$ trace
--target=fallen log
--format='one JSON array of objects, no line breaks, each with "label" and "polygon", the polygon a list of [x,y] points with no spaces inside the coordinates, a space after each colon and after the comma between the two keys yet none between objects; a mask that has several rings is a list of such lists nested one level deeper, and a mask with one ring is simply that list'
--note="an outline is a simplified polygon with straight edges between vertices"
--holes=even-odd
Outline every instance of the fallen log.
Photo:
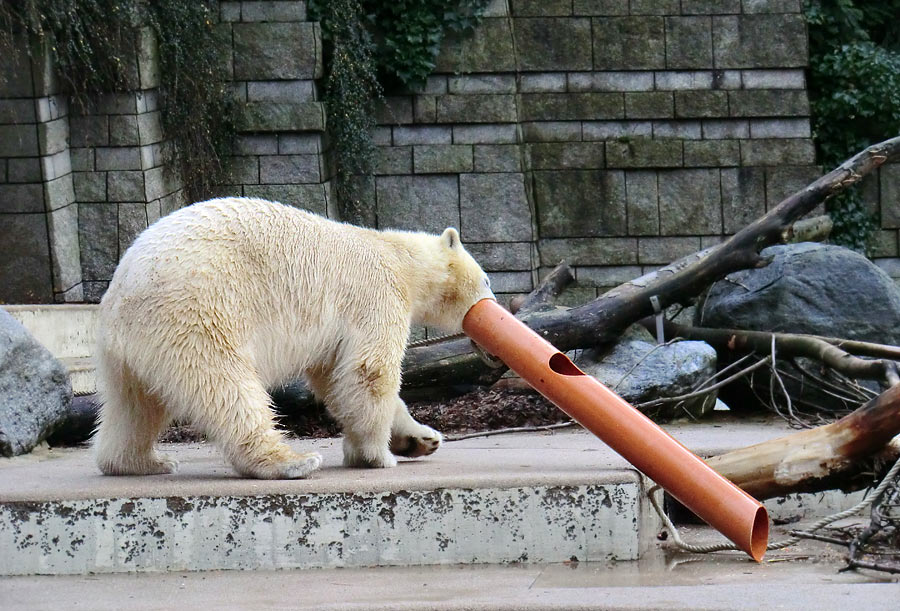
[{"label": "fallen log", "polygon": [[[666,267],[626,283],[588,303],[571,309],[536,312],[522,318],[526,324],[561,350],[590,347],[614,341],[627,326],[653,313],[650,297],[656,296],[662,308],[678,303],[688,303],[714,282],[737,270],[764,266],[769,262],[759,254],[767,246],[790,241],[794,233],[794,224],[818,205],[842,190],[858,182],[866,175],[887,161],[900,158],[900,136],[869,147],[801,190],[787,198],[765,215],[744,228],[721,244],[688,256]],[[410,348],[404,362],[404,388],[468,383],[491,384],[503,374],[485,364],[466,339],[451,340]]]},{"label": "fallen log", "polygon": [[759,500],[801,492],[816,492],[833,489],[853,490],[871,485],[875,476],[873,462],[889,465],[900,455],[900,440],[891,441],[900,433],[900,385],[895,385],[850,414],[835,422],[730,452],[707,459],[707,464]]}]

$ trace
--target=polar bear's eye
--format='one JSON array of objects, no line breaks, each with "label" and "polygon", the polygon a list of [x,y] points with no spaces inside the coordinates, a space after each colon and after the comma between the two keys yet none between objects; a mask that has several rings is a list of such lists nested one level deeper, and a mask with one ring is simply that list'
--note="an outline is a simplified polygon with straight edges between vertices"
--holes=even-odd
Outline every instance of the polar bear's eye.
[{"label": "polar bear's eye", "polygon": [[490,289],[490,281],[489,277],[485,275],[483,278],[483,284],[484,284],[486,288]]}]

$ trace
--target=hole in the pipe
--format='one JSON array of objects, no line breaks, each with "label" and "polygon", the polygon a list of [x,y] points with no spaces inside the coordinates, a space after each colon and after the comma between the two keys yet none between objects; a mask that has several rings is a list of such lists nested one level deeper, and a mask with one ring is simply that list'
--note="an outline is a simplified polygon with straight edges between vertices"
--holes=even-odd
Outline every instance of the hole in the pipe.
[{"label": "hole in the pipe", "polygon": [[585,375],[571,360],[562,353],[556,353],[550,358],[549,363],[551,370],[562,375],[571,376],[581,376]]}]

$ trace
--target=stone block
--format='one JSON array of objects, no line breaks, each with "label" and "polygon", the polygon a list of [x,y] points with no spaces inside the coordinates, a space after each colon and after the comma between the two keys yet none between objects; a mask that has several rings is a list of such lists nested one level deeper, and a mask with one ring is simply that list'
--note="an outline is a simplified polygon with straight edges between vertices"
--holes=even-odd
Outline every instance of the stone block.
[{"label": "stone block", "polygon": [[880,257],[898,257],[898,232],[895,230],[877,230],[872,234],[869,246],[868,255],[873,258]]},{"label": "stone block", "polygon": [[[576,268],[576,280],[580,289],[586,290],[590,287],[596,287],[602,289],[611,289],[642,275],[642,266],[630,265],[623,266],[583,267]],[[594,299],[597,293],[592,296],[589,292],[580,302],[573,302],[570,306],[578,305]]]},{"label": "stone block", "polygon": [[142,145],[154,144],[160,142],[165,138],[162,129],[162,124],[161,111],[154,111],[141,114],[137,116],[138,129],[140,141]]},{"label": "stone block", "polygon": [[670,118],[674,117],[674,100],[672,92],[664,91],[656,91],[654,92],[633,92],[624,94],[625,110],[625,116],[630,119]]},{"label": "stone block", "polygon": [[515,122],[517,118],[515,96],[510,94],[467,94],[465,95],[452,95],[438,96],[436,101],[437,123],[500,123]]},{"label": "stone block", "polygon": [[471,172],[473,168],[473,145],[419,145],[413,147],[413,169],[416,174],[433,174]]},{"label": "stone block", "polygon": [[43,186],[40,182],[30,184],[0,184],[0,214],[21,213],[37,213],[44,212],[45,208]]},{"label": "stone block", "polygon": [[621,0],[573,0],[573,15],[598,16],[619,16],[628,14],[628,2]]},{"label": "stone block", "polygon": [[450,76],[447,80],[449,94],[491,94],[516,93],[516,76],[512,74],[495,74],[483,75],[470,75]]},{"label": "stone block", "polygon": [[135,93],[136,101],[136,110],[137,114],[141,114],[158,110],[160,110],[158,90],[150,90],[148,91],[140,91]]},{"label": "stone block", "polygon": [[731,117],[752,117],[809,116],[809,104],[806,91],[802,90],[740,90],[728,92],[730,111]]},{"label": "stone block", "polygon": [[137,66],[139,82],[139,89],[145,90],[159,87],[160,83],[160,62],[158,45],[158,41],[155,32],[149,27],[144,27],[139,30],[137,42]]},{"label": "stone block", "polygon": [[581,140],[582,134],[582,124],[578,121],[547,121],[543,122],[528,122],[520,124],[522,137],[525,142],[568,142]]},{"label": "stone block", "polygon": [[260,184],[259,156],[232,156],[227,159],[226,166],[227,181],[238,184]]},{"label": "stone block", "polygon": [[519,272],[492,272],[488,274],[493,292],[497,295],[513,293],[529,293],[533,288],[532,272],[528,271],[523,271]]},{"label": "stone block", "polygon": [[178,175],[173,168],[166,166],[161,166],[144,172],[145,191],[146,195],[145,199],[140,201],[150,202],[164,197],[171,194],[179,188],[180,179]]},{"label": "stone block", "polygon": [[549,72],[545,73],[528,73],[520,75],[519,80],[519,92],[525,93],[565,92],[567,89],[567,73],[561,72]]},{"label": "stone block", "polygon": [[219,18],[221,22],[225,22],[227,23],[239,21],[241,20],[241,2],[235,1],[223,1],[219,3]]},{"label": "stone block", "polygon": [[376,175],[409,174],[413,173],[412,156],[413,146],[383,146],[376,149],[373,171]]},{"label": "stone block", "polygon": [[453,129],[449,126],[399,126],[393,128],[393,145],[436,144],[451,144],[453,140]]},{"label": "stone block", "polygon": [[40,158],[42,173],[42,177],[44,181],[51,181],[71,173],[72,170],[69,152],[67,149],[54,154],[46,156]]},{"label": "stone block", "polygon": [[513,144],[518,142],[517,126],[512,124],[505,125],[454,125],[452,128],[452,142],[456,144]]},{"label": "stone block", "polygon": [[746,14],[737,16],[713,16],[713,49],[716,68],[804,68],[808,60],[808,46],[805,20],[801,14]]},{"label": "stone block", "polygon": [[623,92],[632,91],[651,91],[654,86],[653,72],[637,71],[613,71],[609,72],[568,73],[568,85],[570,91],[591,91],[610,92],[619,91]]},{"label": "stone block", "polygon": [[619,168],[666,167],[674,167],[681,166],[683,162],[682,140],[655,140],[642,137],[620,141],[607,141],[606,148],[607,166]]},{"label": "stone block", "polygon": [[541,236],[549,238],[562,237],[589,237],[622,235],[626,233],[626,194],[624,173],[615,171],[585,170],[565,170],[561,171],[534,171],[534,196]]},{"label": "stone block", "polygon": [[621,93],[592,93],[547,93],[525,94],[520,95],[520,117],[522,121],[554,121],[620,119],[624,117],[623,97]]},{"label": "stone block", "polygon": [[113,202],[143,202],[145,197],[144,184],[144,173],[141,171],[111,171],[107,173],[107,187],[108,201]]},{"label": "stone block", "polygon": [[672,69],[713,68],[711,18],[707,16],[678,16],[676,17],[666,17],[665,22],[666,66]]},{"label": "stone block", "polygon": [[39,148],[41,155],[52,155],[65,150],[69,145],[69,129],[68,118],[64,118],[37,124],[38,134]]},{"label": "stone block", "polygon": [[374,112],[376,122],[381,125],[399,125],[408,124],[413,122],[413,105],[411,96],[388,96],[376,101]]},{"label": "stone block", "polygon": [[278,147],[277,152],[280,154],[310,154],[319,153],[323,151],[322,140],[322,135],[313,133],[305,134],[278,134]]},{"label": "stone block", "polygon": [[602,142],[555,142],[551,143],[535,143],[527,145],[531,169],[535,170],[558,169],[600,169],[604,168],[605,147]]},{"label": "stone block", "polygon": [[689,121],[681,120],[679,121],[653,121],[653,137],[658,139],[665,138],[678,138],[688,140],[693,139],[697,140],[701,138],[701,125],[700,121]]},{"label": "stone block", "polygon": [[643,237],[638,240],[638,256],[640,265],[666,265],[701,249],[701,237]]},{"label": "stone block", "polygon": [[118,224],[117,220],[118,210],[117,204],[94,203],[78,205],[78,217],[80,256],[82,267],[82,276],[84,281],[96,281],[107,282],[111,279],[118,261]]},{"label": "stone block", "polygon": [[119,252],[123,254],[143,230],[147,228],[148,222],[145,203],[124,203],[118,205],[118,226]]},{"label": "stone block", "polygon": [[485,271],[491,272],[500,271],[530,271],[532,267],[532,242],[527,242],[466,243],[465,248],[475,258]]},{"label": "stone block", "polygon": [[766,168],[766,209],[769,210],[777,206],[780,202],[794,193],[801,190],[820,177],[822,173],[817,166],[811,165],[807,166],[783,166]]},{"label": "stone block", "polygon": [[58,209],[67,206],[75,201],[74,188],[71,174],[70,174],[48,181],[44,183],[44,195],[45,209],[49,211]]},{"label": "stone block", "polygon": [[592,65],[591,48],[591,20],[587,18],[529,18],[514,20],[514,32],[517,55],[519,64],[518,68],[523,71],[547,71],[590,70]]},{"label": "stone block", "polygon": [[520,173],[494,173],[492,174],[460,174],[459,179],[460,209],[462,234],[465,240],[478,242],[531,240],[533,236],[531,212],[525,188],[525,176]]},{"label": "stone block", "polygon": [[[656,89],[661,90],[701,90],[714,88],[716,83],[715,72],[708,70],[695,70],[693,71],[658,71],[654,73],[654,80]],[[740,88],[740,71],[734,71],[737,76],[737,87]]]},{"label": "stone block", "polygon": [[746,89],[805,89],[806,86],[804,70],[794,69],[796,70],[741,70],[743,87]]},{"label": "stone block", "polygon": [[413,97],[413,121],[417,123],[434,123],[437,119],[437,97],[433,95],[417,95]]},{"label": "stone block", "polygon": [[627,171],[625,175],[626,184],[627,228],[629,235],[659,235],[659,197],[658,176],[656,171]]},{"label": "stone block", "polygon": [[143,167],[139,147],[100,147],[95,149],[95,155],[96,169],[100,171],[113,170],[139,170]]},{"label": "stone block", "polygon": [[321,102],[288,103],[268,102],[253,102],[247,104],[237,122],[238,131],[245,132],[324,131],[325,125],[324,107]]},{"label": "stone block", "polygon": [[722,230],[720,177],[718,169],[685,169],[659,172],[660,224],[661,236],[675,235],[720,234]]},{"label": "stone block", "polygon": [[635,15],[676,15],[680,13],[680,5],[679,0],[630,0],[629,4],[630,8],[630,14]]},{"label": "stone block", "polygon": [[701,141],[684,141],[684,163],[686,167],[715,167],[740,166],[740,148],[738,140],[705,140]]},{"label": "stone block", "polygon": [[728,103],[728,94],[724,91],[695,91],[678,91],[674,92],[675,106],[675,116],[681,118],[694,118],[725,117],[729,116]]},{"label": "stone block", "polygon": [[681,13],[685,15],[703,15],[726,14],[737,14],[741,13],[741,0],[681,0]]},{"label": "stone block", "polygon": [[519,145],[513,145],[505,144],[501,145],[482,144],[474,146],[474,171],[479,172],[518,172],[522,170],[521,150]]},{"label": "stone block", "polygon": [[11,158],[6,160],[7,168],[7,176],[6,180],[11,183],[41,182],[42,178],[42,170],[40,158],[33,157],[31,158]]},{"label": "stone block", "polygon": [[239,135],[235,137],[234,153],[238,155],[251,155],[274,154],[279,154],[279,136],[273,135],[265,135],[247,134],[245,135]]},{"label": "stone block", "polygon": [[292,184],[290,185],[248,185],[244,187],[245,195],[249,197],[255,197],[275,201],[325,216],[327,212],[327,204],[324,184]]},{"label": "stone block", "polygon": [[646,137],[648,138],[652,136],[652,122],[648,121],[608,121],[604,122],[584,122],[582,125],[582,136],[585,141],[590,141],[616,139],[628,139],[638,137]]},{"label": "stone block", "polygon": [[742,165],[803,165],[815,163],[815,150],[812,141],[808,139],[790,138],[792,139],[764,139],[744,140],[740,141]]},{"label": "stone block", "polygon": [[247,100],[253,102],[306,102],[315,100],[314,80],[290,80],[288,81],[273,81],[247,82]]},{"label": "stone block", "polygon": [[900,164],[892,163],[883,165],[879,170],[881,221],[881,226],[885,228],[900,228]]},{"label": "stone block", "polygon": [[726,234],[733,234],[764,214],[766,209],[765,181],[764,170],[760,168],[745,168],[721,169],[722,214],[724,223],[723,229]]},{"label": "stone block", "polygon": [[82,147],[105,146],[109,145],[109,138],[108,117],[104,115],[91,115],[89,116],[74,116],[70,117],[70,145],[73,147]]},{"label": "stone block", "polygon": [[241,5],[241,20],[245,22],[301,22],[306,20],[306,3],[297,1],[243,1]]},{"label": "stone block", "polygon": [[73,182],[76,201],[85,203],[90,202],[103,202],[107,201],[106,188],[106,172],[75,172],[73,175]]},{"label": "stone block", "polygon": [[[33,123],[37,122],[35,101],[31,99],[0,99],[0,124],[14,124]],[[5,82],[0,79],[0,83]]]},{"label": "stone block", "polygon": [[702,127],[703,137],[708,139],[745,138],[750,138],[749,120],[703,120]]},{"label": "stone block", "polygon": [[379,227],[383,229],[398,229],[439,233],[449,226],[460,227],[459,199],[458,177],[454,176],[378,176],[376,180],[376,192]]},{"label": "stone block", "polygon": [[[0,238],[4,251],[16,255],[0,257],[0,301],[7,303],[48,303],[53,301],[51,261],[46,218],[45,214],[4,214],[0,223]],[[2,194],[3,185],[0,185],[0,207],[5,213],[6,207]]]},{"label": "stone block", "polygon": [[510,6],[512,14],[517,17],[531,17],[564,16],[571,15],[572,11],[572,4],[570,0],[510,0]]},{"label": "stone block", "polygon": [[[516,70],[515,52],[510,24],[511,20],[504,17],[486,17],[474,31],[468,34],[448,36],[443,42],[436,63],[435,71],[444,73],[495,72],[512,72]],[[427,90],[423,93],[442,93],[436,90]]]},{"label": "stone block", "polygon": [[253,81],[276,79],[315,79],[321,72],[321,60],[314,23],[235,23],[232,27],[235,53],[234,60],[234,79]]},{"label": "stone block", "polygon": [[94,168],[94,155],[92,149],[80,148],[70,148],[69,151],[73,171],[92,171]]},{"label": "stone block", "polygon": [[131,146],[140,144],[140,140],[138,128],[138,119],[137,115],[116,115],[109,117],[109,144],[113,146]]},{"label": "stone block", "polygon": [[742,0],[742,4],[743,12],[748,14],[767,13],[797,13],[801,12],[802,8],[801,0]]},{"label": "stone block", "polygon": [[86,303],[99,303],[108,288],[109,282],[105,281],[101,282],[97,281],[83,281],[83,298]]},{"label": "stone block", "polygon": [[750,134],[752,138],[811,138],[810,120],[806,118],[801,119],[762,119],[750,121]]},{"label": "stone block", "polygon": [[538,243],[541,264],[550,267],[557,265],[561,260],[565,260],[570,266],[613,265],[629,265],[637,263],[637,239],[622,237],[598,237],[596,238],[579,238],[541,239]]},{"label": "stone block", "polygon": [[284,184],[317,183],[322,180],[318,155],[280,155],[278,156],[263,156],[259,157],[260,179],[261,184]]},{"label": "stone block", "polygon": [[665,68],[665,34],[664,19],[660,17],[642,17],[630,16],[626,17],[599,18],[593,20],[593,69],[598,70],[649,70]]},{"label": "stone block", "polygon": [[[155,143],[157,144],[144,145],[140,147],[141,163],[142,169],[148,170],[163,165],[166,161],[164,152],[170,148],[162,143]],[[165,143],[169,145],[172,143]]]},{"label": "stone block", "polygon": [[31,157],[40,155],[37,125],[31,124],[22,124],[20,125],[0,125],[0,157]]}]

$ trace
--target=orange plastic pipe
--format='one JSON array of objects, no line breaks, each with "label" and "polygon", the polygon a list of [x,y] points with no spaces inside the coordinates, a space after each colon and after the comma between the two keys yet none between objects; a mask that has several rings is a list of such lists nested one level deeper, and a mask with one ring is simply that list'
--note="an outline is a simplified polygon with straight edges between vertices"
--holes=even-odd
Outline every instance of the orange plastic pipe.
[{"label": "orange plastic pipe", "polygon": [[661,486],[690,510],[724,535],[759,563],[766,552],[769,524],[766,510],[759,502],[719,474],[631,405],[592,377],[585,374],[567,357],[492,299],[482,299],[469,310],[463,321],[464,332],[487,351],[502,360],[515,372],[563,411],[610,446],[638,469]]}]

